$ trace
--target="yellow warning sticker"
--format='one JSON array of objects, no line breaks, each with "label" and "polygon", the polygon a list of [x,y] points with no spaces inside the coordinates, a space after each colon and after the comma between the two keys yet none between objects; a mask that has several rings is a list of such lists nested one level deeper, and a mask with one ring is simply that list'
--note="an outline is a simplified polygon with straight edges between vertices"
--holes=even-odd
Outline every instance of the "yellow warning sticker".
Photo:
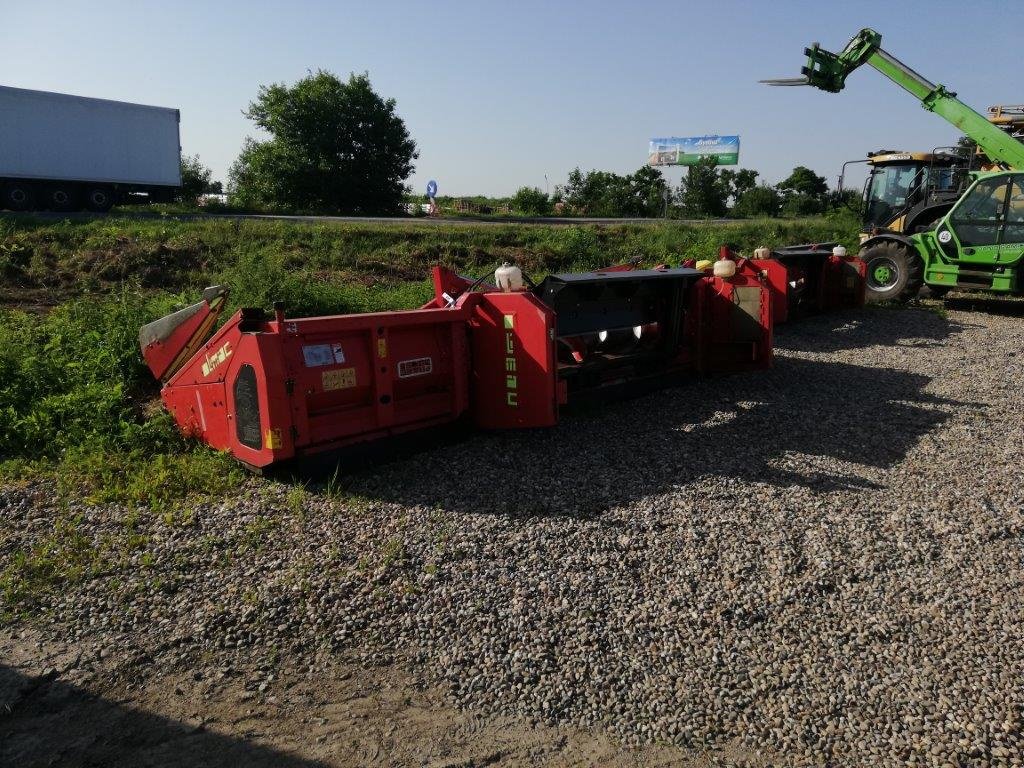
[{"label": "yellow warning sticker", "polygon": [[279,449],[283,447],[283,441],[282,430],[279,428],[266,429],[265,438],[265,446],[269,449]]},{"label": "yellow warning sticker", "polygon": [[355,387],[357,384],[355,368],[351,367],[324,371],[322,375],[322,383],[324,391],[328,391]]},{"label": "yellow warning sticker", "polygon": [[387,345],[387,339],[382,337],[378,338],[377,345],[377,353],[379,358],[383,358],[387,357],[388,352]]}]

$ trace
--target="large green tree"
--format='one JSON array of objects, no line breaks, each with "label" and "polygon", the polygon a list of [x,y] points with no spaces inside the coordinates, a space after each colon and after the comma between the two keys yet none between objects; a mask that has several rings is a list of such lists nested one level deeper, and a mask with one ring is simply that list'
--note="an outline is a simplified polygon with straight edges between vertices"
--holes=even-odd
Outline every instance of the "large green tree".
[{"label": "large green tree", "polygon": [[688,166],[686,176],[682,179],[679,198],[685,215],[696,217],[717,217],[724,216],[727,210],[727,202],[730,192],[728,186],[723,181],[718,171],[716,158],[712,156],[701,157],[695,164]]},{"label": "large green tree", "polygon": [[756,187],[756,180],[759,175],[758,171],[750,169],[740,169],[736,170],[726,169],[722,169],[719,173],[720,179],[725,186],[734,205],[738,202],[745,192],[752,190]]},{"label": "large green tree", "polygon": [[290,87],[282,84],[262,86],[256,99],[245,114],[272,137],[265,141],[248,140],[230,172],[231,188],[239,205],[346,214],[384,214],[400,212],[406,180],[414,169],[413,160],[418,157],[416,146],[395,108],[395,100],[382,98],[373,90],[368,75],[351,75],[346,82],[323,70],[313,73]]},{"label": "large green tree", "polygon": [[784,196],[783,211],[790,215],[803,216],[821,213],[827,208],[828,200],[828,186],[826,178],[818,175],[808,168],[803,166],[797,166],[789,177],[778,184],[777,189]]}]

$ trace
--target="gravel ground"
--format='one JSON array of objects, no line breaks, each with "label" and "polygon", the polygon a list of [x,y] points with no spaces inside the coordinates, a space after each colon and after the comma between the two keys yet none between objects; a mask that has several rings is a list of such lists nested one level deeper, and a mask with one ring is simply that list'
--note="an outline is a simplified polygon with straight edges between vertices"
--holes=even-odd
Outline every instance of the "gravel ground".
[{"label": "gravel ground", "polygon": [[[35,625],[50,636],[122,658],[126,692],[159,669],[245,670],[247,689],[271,696],[280,659],[310,674],[333,656],[370,666],[396,664],[443,690],[458,707],[477,716],[602,733],[627,746],[661,744],[728,764],[1024,765],[1024,510],[1022,400],[1024,303],[986,306],[997,312],[878,310],[817,318],[779,330],[774,371],[712,380],[567,417],[558,428],[541,432],[478,436],[348,476],[330,488],[252,479],[235,497],[162,516],[105,506],[85,510],[78,534],[126,561],[47,599],[48,619]],[[52,534],[55,520],[83,510],[55,502],[45,487],[0,492],[1,555]]]}]

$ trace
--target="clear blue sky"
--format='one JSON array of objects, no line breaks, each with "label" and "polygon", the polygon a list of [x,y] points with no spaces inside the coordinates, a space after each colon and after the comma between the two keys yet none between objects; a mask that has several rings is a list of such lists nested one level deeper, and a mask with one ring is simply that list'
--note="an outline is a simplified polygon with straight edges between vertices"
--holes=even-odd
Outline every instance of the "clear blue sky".
[{"label": "clear blue sky", "polygon": [[760,78],[798,75],[804,46],[816,41],[836,51],[862,26],[873,26],[883,34],[883,46],[934,81],[947,84],[979,111],[994,103],[1024,103],[1020,74],[1024,13],[1020,0],[976,0],[972,2],[795,2],[582,2],[279,2],[19,2],[0,0],[0,84],[49,90],[180,108],[183,152],[198,155],[223,180],[246,135],[257,135],[241,113],[263,83],[296,81],[310,69],[324,68],[340,75],[367,70],[378,93],[394,99],[421,151],[411,183],[418,192],[430,177],[438,179],[441,194],[509,194],[522,185],[560,184],[574,166],[630,172],[644,164],[649,137],[666,135],[741,134],[741,166],[757,169],[768,182],[778,182],[795,164],[806,164],[833,182],[843,161],[882,147],[925,150],[954,141],[957,132],[871,69],[854,73],[845,92],[833,95],[807,88],[779,89],[757,84]]}]

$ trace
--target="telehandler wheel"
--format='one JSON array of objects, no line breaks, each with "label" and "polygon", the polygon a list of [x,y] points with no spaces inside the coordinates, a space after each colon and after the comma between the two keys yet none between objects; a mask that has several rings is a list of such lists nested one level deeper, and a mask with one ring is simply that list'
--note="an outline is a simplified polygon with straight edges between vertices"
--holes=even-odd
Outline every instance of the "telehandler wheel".
[{"label": "telehandler wheel", "polygon": [[921,258],[914,252],[898,242],[879,242],[860,252],[860,258],[865,261],[867,269],[865,299],[870,302],[893,301],[907,301],[916,297],[923,283],[923,264]]}]

